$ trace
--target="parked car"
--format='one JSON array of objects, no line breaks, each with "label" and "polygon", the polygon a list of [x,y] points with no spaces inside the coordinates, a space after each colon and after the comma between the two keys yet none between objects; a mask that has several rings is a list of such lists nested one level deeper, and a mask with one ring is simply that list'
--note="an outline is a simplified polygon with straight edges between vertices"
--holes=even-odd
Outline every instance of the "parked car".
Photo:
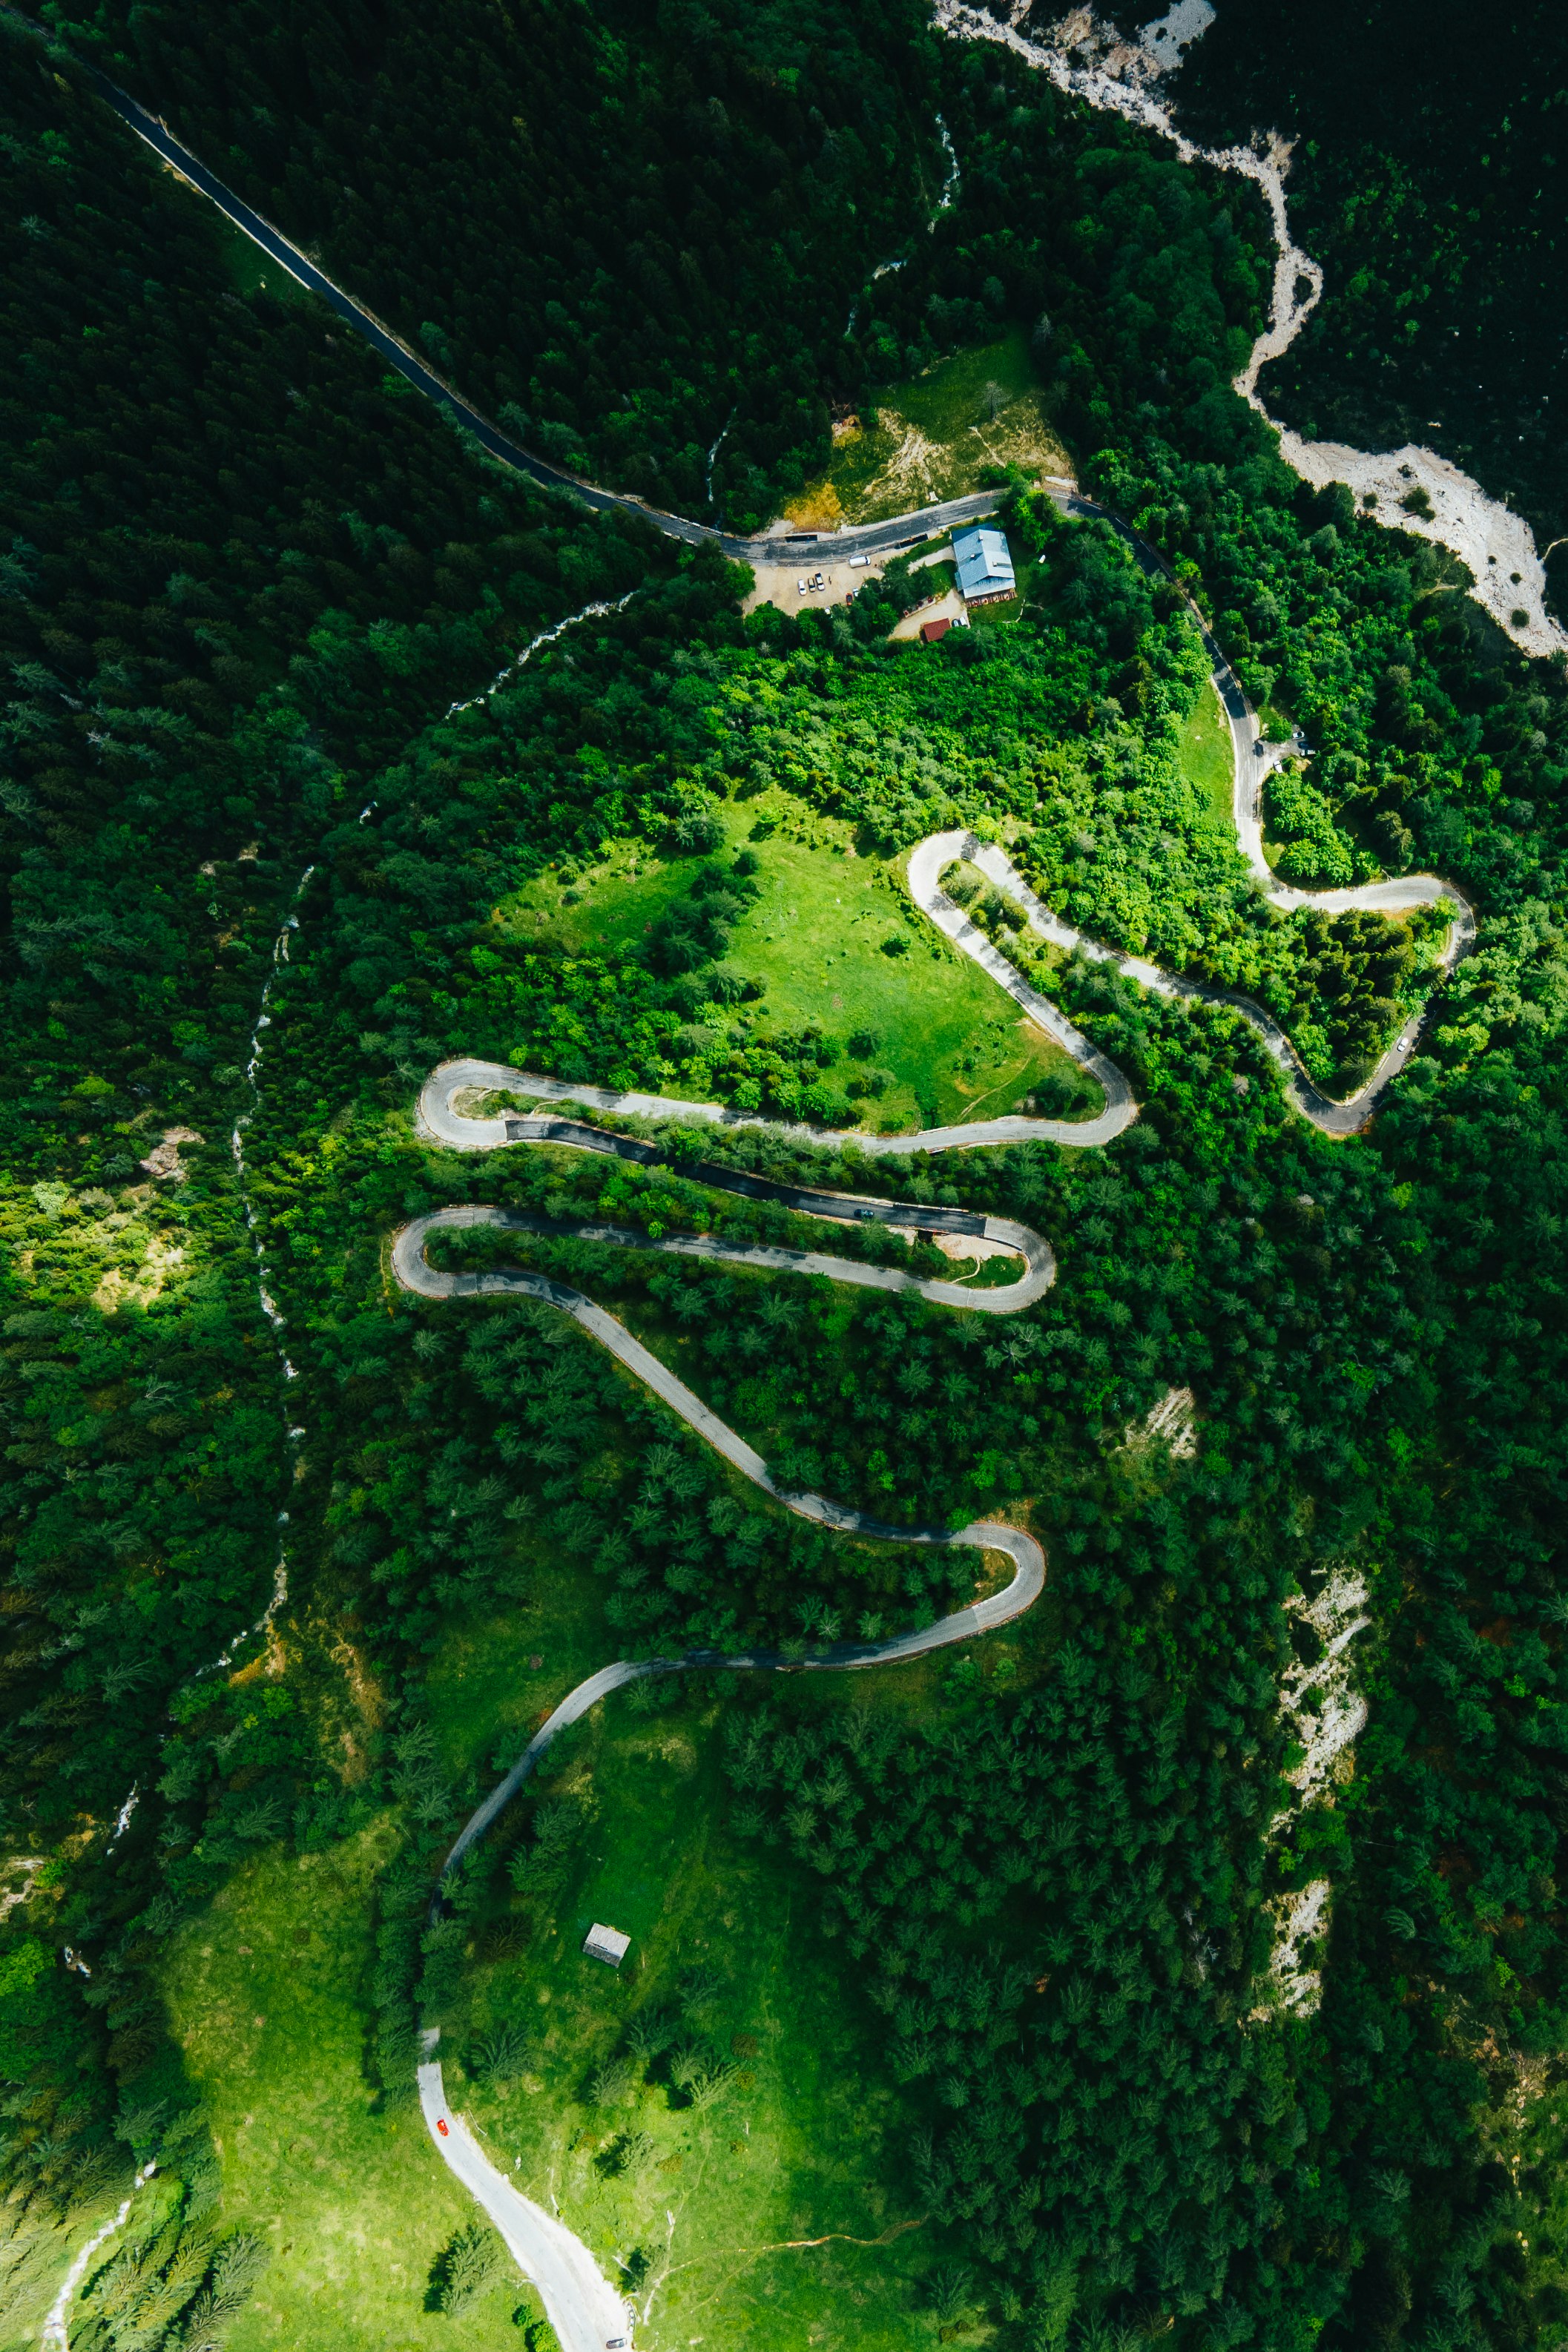
[{"label": "parked car", "polygon": [[868,556],[862,554],[851,556],[848,560],[850,568],[863,568],[868,566],[870,560]]}]

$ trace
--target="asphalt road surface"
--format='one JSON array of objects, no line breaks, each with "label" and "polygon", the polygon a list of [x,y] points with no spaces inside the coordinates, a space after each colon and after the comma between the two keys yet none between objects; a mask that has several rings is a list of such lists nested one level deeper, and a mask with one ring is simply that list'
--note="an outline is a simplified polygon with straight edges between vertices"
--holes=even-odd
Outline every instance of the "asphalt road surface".
[{"label": "asphalt road surface", "polygon": [[491,2220],[525,2276],[538,2286],[563,2352],[602,2352],[608,2343],[631,2340],[632,2329],[625,2300],[604,2276],[587,2249],[556,2217],[522,2195],[484,2154],[467,2124],[447,2103],[441,2065],[435,2053],[439,2035],[430,2031],[425,2036],[426,2057],[418,2069],[418,2091],[427,2129],[445,2163]]}]

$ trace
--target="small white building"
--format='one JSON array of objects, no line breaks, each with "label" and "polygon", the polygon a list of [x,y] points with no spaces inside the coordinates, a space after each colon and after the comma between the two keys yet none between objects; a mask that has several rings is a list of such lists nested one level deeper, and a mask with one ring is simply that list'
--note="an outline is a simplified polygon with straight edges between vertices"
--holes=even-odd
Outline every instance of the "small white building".
[{"label": "small white building", "polygon": [[584,1953],[618,1969],[629,1948],[630,1937],[610,1927],[596,1923],[590,1927],[583,1948]]},{"label": "small white building", "polygon": [[1016,593],[1014,568],[1006,538],[1001,530],[979,526],[953,535],[952,545],[957,569],[957,585],[966,604],[973,605],[1012,598]]}]

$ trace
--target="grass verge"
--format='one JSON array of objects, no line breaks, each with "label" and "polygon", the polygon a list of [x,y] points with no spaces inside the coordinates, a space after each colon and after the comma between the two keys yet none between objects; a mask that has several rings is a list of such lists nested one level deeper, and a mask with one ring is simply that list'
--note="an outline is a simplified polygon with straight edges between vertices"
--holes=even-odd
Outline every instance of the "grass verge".
[{"label": "grass verge", "polygon": [[435,2257],[474,2210],[429,2146],[416,2108],[379,2115],[363,2062],[370,2020],[366,1983],[373,1957],[371,1881],[397,1839],[392,1817],[384,1816],[357,1837],[323,1853],[296,1858],[276,1848],[237,1874],[207,1909],[171,1938],[163,1985],[188,2073],[207,2103],[225,2180],[219,2227],[251,2229],[272,2248],[273,2263],[227,2336],[228,2352],[479,2352],[493,2344],[526,2295],[511,2265],[460,2319],[425,2307]]},{"label": "grass verge", "polygon": [[1216,820],[1227,825],[1233,824],[1234,754],[1229,726],[1212,682],[1205,682],[1194,709],[1184,724],[1177,751],[1182,773],[1205,797]]}]

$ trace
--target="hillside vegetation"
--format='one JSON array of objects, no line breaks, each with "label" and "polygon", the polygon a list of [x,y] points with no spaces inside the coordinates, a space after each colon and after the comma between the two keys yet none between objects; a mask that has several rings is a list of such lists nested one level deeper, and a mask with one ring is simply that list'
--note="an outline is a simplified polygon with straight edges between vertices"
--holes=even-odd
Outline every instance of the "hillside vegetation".
[{"label": "hillside vegetation", "polygon": [[[1337,0],[1307,12],[1281,0],[1225,0],[1213,30],[1191,48],[1179,84],[1179,110],[1201,136],[1225,142],[1268,125],[1294,141],[1290,189],[1295,237],[1327,270],[1324,299],[1289,355],[1265,375],[1268,405],[1308,436],[1377,450],[1415,442],[1438,451],[1529,518],[1542,551],[1568,531],[1568,478],[1560,418],[1568,402],[1568,374],[1555,322],[1568,204],[1568,34],[1560,10],[1541,4],[1512,8],[1483,25],[1458,0],[1412,6],[1407,0]],[[1561,548],[1547,566],[1560,618],[1568,553]]]},{"label": "hillside vegetation", "polygon": [[[1016,325],[1081,478],[1161,549],[1152,580],[1109,524],[1067,523],[1014,483],[1005,526],[1027,593],[1005,625],[890,645],[907,565],[846,610],[743,614],[748,581],[712,551],[594,518],[484,462],[309,303],[237,283],[232,251],[84,90],[67,53],[5,34],[1,2343],[34,2345],[71,2252],[132,2198],[83,2277],[78,2351],[487,2340],[543,2325],[417,2131],[417,2034],[442,2026],[448,2084],[646,2303],[641,2338],[1512,2352],[1568,2317],[1561,2055],[1563,1653],[1564,696],[1394,532],[1310,494],[1228,387],[1268,285],[1253,198],[1084,113],[1011,59],[931,43],[900,17],[830,28],[784,5],[738,33],[565,17],[539,35],[599,59],[606,110],[718,56],[739,95],[784,124],[757,180],[726,180],[737,254],[766,253],[745,317],[820,274],[837,303],[876,247],[845,202],[828,234],[818,161],[829,142],[878,236],[910,257],[868,289],[841,390],[918,378]],[[1203,733],[1205,662],[1181,587],[1313,760],[1268,811],[1282,871],[1323,883],[1429,866],[1474,898],[1477,946],[1366,1136],[1332,1144],[1290,1114],[1254,1032],[1226,1007],[1146,998],[1106,967],[1031,954],[1002,904],[970,909],[1128,1076],[1141,1116],[1110,1148],[892,1154],[874,1166],[771,1129],[717,1129],[702,1158],[1024,1220],[1050,1240],[1059,1279],[1021,1317],[661,1257],[571,1229],[800,1229],[706,1182],[689,1129],[647,1127],[645,1168],[552,1147],[460,1155],[417,1130],[414,1105],[435,1063],[462,1053],[613,1087],[670,1086],[781,1120],[900,1099],[854,1045],[849,987],[882,962],[961,983],[899,896],[899,860],[953,826],[993,837],[1088,932],[1247,990],[1279,1010],[1312,1067],[1351,1078],[1429,982],[1433,937],[1361,916],[1279,915],[1254,891]],[[391,1234],[450,1202],[520,1208],[509,1254],[603,1301],[762,1452],[786,1483],[908,1523],[1000,1516],[1047,1551],[1045,1600],[919,1676],[647,1680],[555,1754],[431,1916],[444,1854],[552,1704],[610,1657],[927,1624],[973,1591],[976,1562],[841,1538],[736,1478],[584,1331],[516,1299],[416,1300],[392,1283]],[[409,230],[343,163],[363,118],[459,121],[503,18],[420,27],[442,64],[409,96],[408,29],[379,16],[114,19],[102,51],[396,285]],[[696,412],[732,363],[784,425],[741,443],[765,486],[784,484],[836,390],[821,343],[616,345],[617,394],[695,446]],[[884,940],[822,936],[831,974],[764,919],[853,868],[889,913]],[[1325,1597],[1365,1587],[1350,1685],[1369,1719],[1319,1775]],[[494,264],[619,305],[622,278],[543,238]],[[990,1040],[888,1068],[918,1095],[980,1083]],[[891,139],[921,100],[897,170],[831,113],[841,74]],[[636,1928],[634,1967],[584,1975],[584,1906]],[[480,696],[510,655],[591,601],[626,598]],[[524,93],[540,151],[620,118],[546,112]],[[647,174],[648,233],[671,245],[686,215]],[[310,110],[286,105],[301,53],[331,52]],[[960,167],[934,230],[938,104]]]},{"label": "hillside vegetation", "polygon": [[446,0],[439,24],[407,0],[333,0],[317,8],[151,7],[101,0],[49,12],[79,47],[146,101],[264,215],[313,252],[435,368],[541,454],[682,512],[742,530],[761,525],[825,453],[844,320],[865,278],[939,194],[943,177],[932,76],[910,0],[882,0],[848,16],[818,0],[741,7],[735,0],[617,0],[614,7]]}]

